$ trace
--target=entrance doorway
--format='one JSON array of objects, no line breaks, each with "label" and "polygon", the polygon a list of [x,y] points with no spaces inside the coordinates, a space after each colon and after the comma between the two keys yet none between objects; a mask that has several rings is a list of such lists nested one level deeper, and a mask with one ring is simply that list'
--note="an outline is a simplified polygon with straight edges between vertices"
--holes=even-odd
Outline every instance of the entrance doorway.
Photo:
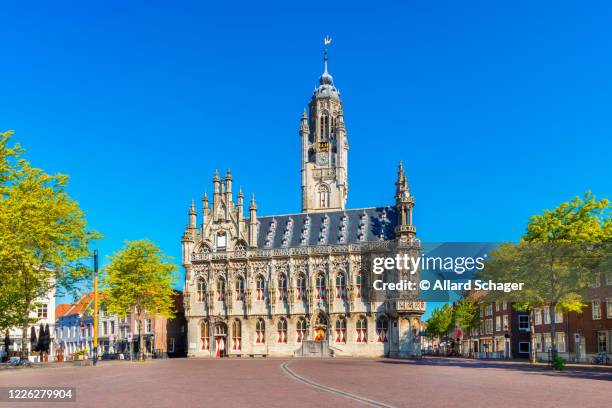
[{"label": "entrance doorway", "polygon": [[224,323],[217,323],[214,330],[215,348],[215,357],[221,358],[227,356],[227,325]]}]

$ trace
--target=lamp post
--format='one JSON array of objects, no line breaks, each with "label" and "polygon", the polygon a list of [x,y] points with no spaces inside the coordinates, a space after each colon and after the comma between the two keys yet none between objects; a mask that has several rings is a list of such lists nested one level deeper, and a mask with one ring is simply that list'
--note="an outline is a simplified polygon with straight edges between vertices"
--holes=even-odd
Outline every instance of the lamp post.
[{"label": "lamp post", "polygon": [[94,367],[97,363],[98,345],[98,251],[94,249],[94,304],[93,341],[93,363]]}]

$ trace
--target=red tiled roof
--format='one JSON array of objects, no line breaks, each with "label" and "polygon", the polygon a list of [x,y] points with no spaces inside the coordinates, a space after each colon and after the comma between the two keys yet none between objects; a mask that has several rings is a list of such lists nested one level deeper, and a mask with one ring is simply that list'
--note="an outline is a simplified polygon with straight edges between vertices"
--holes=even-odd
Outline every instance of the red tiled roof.
[{"label": "red tiled roof", "polygon": [[73,305],[67,304],[58,304],[55,310],[55,318],[58,318],[64,315],[72,306]]},{"label": "red tiled roof", "polygon": [[80,314],[84,313],[87,308],[92,304],[94,296],[93,292],[85,295],[76,303],[70,307],[70,309],[66,311],[64,315],[66,316]]}]

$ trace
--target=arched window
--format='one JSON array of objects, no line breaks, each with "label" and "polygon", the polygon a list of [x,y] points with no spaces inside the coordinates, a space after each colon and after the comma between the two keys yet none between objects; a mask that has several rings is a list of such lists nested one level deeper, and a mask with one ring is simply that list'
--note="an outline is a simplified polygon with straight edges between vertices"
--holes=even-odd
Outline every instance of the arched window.
[{"label": "arched window", "polygon": [[259,275],[258,274],[256,281],[256,301],[260,301],[264,300],[265,296],[265,280],[263,276]]},{"label": "arched window", "polygon": [[315,292],[316,299],[324,299],[325,297],[325,278],[322,274],[318,274],[315,280],[316,294]]},{"label": "arched window", "polygon": [[287,323],[286,319],[281,317],[278,322],[277,325],[277,332],[278,336],[277,341],[279,343],[287,343]]},{"label": "arched window", "polygon": [[256,323],[256,342],[257,344],[261,344],[265,343],[265,323],[263,319],[259,318]]},{"label": "arched window", "polygon": [[367,343],[367,322],[365,318],[361,317],[357,320],[356,325],[357,343]]},{"label": "arched window", "polygon": [[297,279],[296,283],[297,289],[297,300],[302,300],[306,299],[306,279],[304,275],[300,274]]},{"label": "arched window", "polygon": [[329,116],[327,112],[324,112],[321,117],[320,122],[320,137],[322,141],[329,133]]},{"label": "arched window", "polygon": [[244,299],[244,279],[240,276],[238,276],[235,281],[235,299],[239,301],[243,301]]},{"label": "arched window", "polygon": [[286,278],[284,274],[279,275],[278,286],[278,300],[282,301],[286,300],[287,290],[287,282]]},{"label": "arched window", "polygon": [[346,343],[347,336],[346,333],[346,319],[343,317],[341,317],[336,320],[335,328],[336,336],[335,342],[339,343]]},{"label": "arched window", "polygon": [[225,282],[224,278],[220,277],[219,277],[217,281],[217,301],[224,301],[225,299]]},{"label": "arched window", "polygon": [[203,320],[200,325],[201,343],[201,350],[206,351],[204,350],[209,350],[209,329],[208,320]]},{"label": "arched window", "polygon": [[303,341],[306,335],[306,321],[304,318],[300,318],[297,322],[296,328],[297,336],[297,342],[299,343]]},{"label": "arched window", "polygon": [[389,322],[386,316],[382,316],[377,320],[376,324],[377,338],[377,342],[381,342],[383,343],[388,341],[388,332]]},{"label": "arched window", "polygon": [[232,349],[235,350],[241,350],[241,324],[240,320],[237,319],[233,321],[232,326]]},{"label": "arched window", "polygon": [[196,297],[196,301],[199,302],[203,302],[205,301],[206,293],[206,283],[203,277],[199,277],[197,280]]},{"label": "arched window", "polygon": [[361,274],[357,274],[356,279],[356,283],[355,292],[356,290],[355,297],[357,298],[361,298],[362,286],[362,278]]},{"label": "arched window", "polygon": [[329,191],[328,187],[324,184],[320,184],[318,188],[318,195],[320,208],[328,208],[329,206]]},{"label": "arched window", "polygon": [[339,299],[345,299],[346,283],[345,275],[343,272],[339,272],[336,276],[336,298]]}]

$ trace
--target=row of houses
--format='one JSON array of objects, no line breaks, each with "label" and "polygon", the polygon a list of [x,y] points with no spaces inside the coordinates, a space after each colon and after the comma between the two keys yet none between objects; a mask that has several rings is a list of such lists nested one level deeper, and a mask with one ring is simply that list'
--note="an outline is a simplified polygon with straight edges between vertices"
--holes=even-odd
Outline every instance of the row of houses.
[{"label": "row of houses", "polygon": [[[579,312],[564,312],[557,309],[553,323],[550,307],[545,305],[530,311],[518,311],[511,302],[503,302],[489,303],[482,301],[483,293],[472,293],[468,294],[480,305],[480,322],[479,327],[471,329],[467,334],[456,328],[455,335],[460,354],[482,358],[528,358],[533,343],[538,360],[548,361],[552,342],[552,325],[555,327],[556,345],[557,353],[569,362],[591,362],[593,358],[601,353],[612,357],[612,271],[596,277],[592,285],[583,292],[585,307]],[[534,341],[532,341],[532,324]]]},{"label": "row of houses", "polygon": [[[33,320],[32,326],[38,335],[39,324],[49,325],[51,336],[51,342],[48,356],[43,356],[43,360],[61,361],[74,359],[75,353],[92,356],[94,327],[93,308],[94,297],[92,293],[86,294],[73,304],[59,304],[55,306],[54,292],[36,300],[36,307],[31,316]],[[182,292],[176,291],[174,297],[176,314],[173,319],[167,319],[161,316],[146,313],[142,323],[143,345],[144,352],[149,355],[176,357],[186,355],[186,322],[184,314]],[[98,355],[103,356],[117,356],[122,354],[125,358],[140,350],[140,334],[135,312],[123,318],[110,314],[102,307],[98,315]],[[8,351],[2,342],[0,356],[19,356],[22,346],[21,328],[13,328],[8,331],[9,345]],[[40,362],[42,357],[32,352],[32,346],[28,336],[28,342],[25,346],[30,352],[30,361]]]}]

